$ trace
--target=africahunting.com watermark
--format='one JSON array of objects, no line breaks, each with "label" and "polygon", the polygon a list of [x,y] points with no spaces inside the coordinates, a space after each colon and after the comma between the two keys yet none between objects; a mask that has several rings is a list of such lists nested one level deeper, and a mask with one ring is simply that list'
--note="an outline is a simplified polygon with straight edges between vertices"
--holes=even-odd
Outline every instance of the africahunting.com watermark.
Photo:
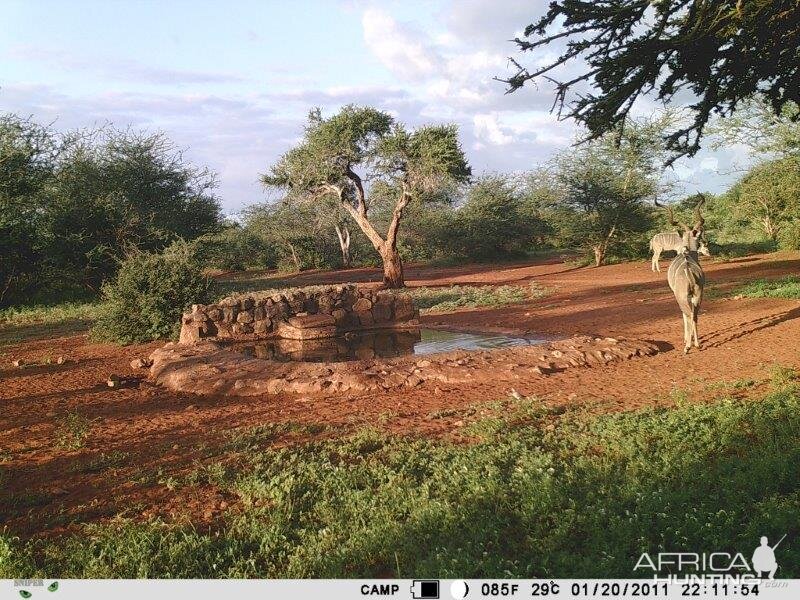
[{"label": "africahunting.com watermark", "polygon": [[[641,554],[633,569],[636,576],[651,575],[658,580],[671,581],[692,579],[696,580],[719,579],[756,581],[773,580],[779,569],[775,551],[786,537],[785,533],[774,545],[770,545],[768,537],[762,536],[749,561],[742,552],[733,553],[724,551],[708,552],[673,552],[645,553]],[[776,581],[768,587],[780,587]]]}]

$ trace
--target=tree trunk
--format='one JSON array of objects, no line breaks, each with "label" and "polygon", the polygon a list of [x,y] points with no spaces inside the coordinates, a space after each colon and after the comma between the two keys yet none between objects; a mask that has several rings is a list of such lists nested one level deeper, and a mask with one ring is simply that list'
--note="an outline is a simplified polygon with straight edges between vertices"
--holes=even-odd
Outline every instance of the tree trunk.
[{"label": "tree trunk", "polygon": [[298,274],[301,270],[301,264],[298,256],[293,245],[294,244],[288,244],[289,248],[290,248],[293,261],[295,265],[296,271]]},{"label": "tree trunk", "polygon": [[339,241],[342,254],[343,267],[347,269],[351,267],[350,242],[350,235],[348,227],[345,225],[340,228],[336,223],[335,228]]},{"label": "tree trunk", "polygon": [[770,240],[774,241],[777,239],[778,231],[778,226],[774,223],[769,215],[763,217],[763,223],[766,234]]},{"label": "tree trunk", "polygon": [[607,250],[613,237],[614,237],[616,230],[616,223],[611,229],[603,241],[593,247],[595,259],[595,267],[601,266],[606,258]]},{"label": "tree trunk", "polygon": [[381,256],[384,268],[384,287],[389,288],[404,288],[404,280],[402,262],[397,249],[397,237],[403,211],[412,197],[405,183],[403,183],[403,191],[394,208],[385,241],[368,220],[364,191],[359,177],[351,171],[347,174],[355,184],[357,190],[358,206],[354,207],[349,201],[345,200],[341,189],[334,186],[330,188],[338,194],[341,205],[359,226]]},{"label": "tree trunk", "polygon": [[384,286],[391,289],[405,287],[402,260],[396,248],[388,248],[381,252],[381,256],[383,261],[384,273]]},{"label": "tree trunk", "polygon": [[605,258],[606,249],[605,244],[601,244],[593,246],[593,248],[595,259],[595,266],[598,267],[602,265]]}]

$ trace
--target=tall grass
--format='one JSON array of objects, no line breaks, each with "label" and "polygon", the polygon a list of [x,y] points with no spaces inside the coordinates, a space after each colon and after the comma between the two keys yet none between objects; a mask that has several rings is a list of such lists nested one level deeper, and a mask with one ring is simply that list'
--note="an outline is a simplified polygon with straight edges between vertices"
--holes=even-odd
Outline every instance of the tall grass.
[{"label": "tall grass", "polygon": [[411,288],[403,291],[408,291],[414,299],[415,306],[423,312],[447,312],[463,308],[493,307],[524,302],[529,299],[543,297],[550,292],[538,284],[532,283],[526,287],[510,285],[496,286],[461,286],[457,285],[448,287],[425,287]]},{"label": "tall grass", "polygon": [[102,524],[86,525],[72,535],[24,543],[7,533],[0,537],[0,577],[443,577],[632,577],[635,562],[643,551],[738,551],[749,557],[763,534],[774,540],[789,532],[780,554],[781,577],[800,577],[800,544],[796,543],[800,496],[800,399],[795,387],[786,386],[757,402],[726,400],[715,403],[601,416],[551,412],[534,400],[519,401],[497,416],[470,425],[471,444],[392,437],[366,429],[346,439],[311,443],[282,449],[249,447],[239,468],[221,469],[214,483],[243,501],[209,532],[184,524],[119,519]]},{"label": "tall grass", "polygon": [[90,321],[96,318],[98,311],[98,304],[93,302],[65,302],[60,304],[50,305],[14,306],[0,309],[0,328],[6,326],[15,326],[37,324],[57,324],[73,320]]}]

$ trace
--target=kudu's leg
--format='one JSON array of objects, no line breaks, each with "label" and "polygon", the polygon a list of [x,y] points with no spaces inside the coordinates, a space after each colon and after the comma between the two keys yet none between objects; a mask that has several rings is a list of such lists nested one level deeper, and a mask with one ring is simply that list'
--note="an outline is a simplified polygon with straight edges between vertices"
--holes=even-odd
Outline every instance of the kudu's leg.
[{"label": "kudu's leg", "polygon": [[700,348],[697,327],[698,319],[699,307],[695,306],[693,308],[692,326],[694,341],[694,345],[696,348]]},{"label": "kudu's leg", "polygon": [[684,354],[688,354],[691,346],[691,337],[692,335],[690,327],[690,321],[687,315],[682,312],[682,315],[684,327]]},{"label": "kudu's leg", "polygon": [[656,271],[660,272],[660,267],[659,262],[660,256],[660,252],[657,248],[654,252],[651,263],[651,270],[655,272]]}]

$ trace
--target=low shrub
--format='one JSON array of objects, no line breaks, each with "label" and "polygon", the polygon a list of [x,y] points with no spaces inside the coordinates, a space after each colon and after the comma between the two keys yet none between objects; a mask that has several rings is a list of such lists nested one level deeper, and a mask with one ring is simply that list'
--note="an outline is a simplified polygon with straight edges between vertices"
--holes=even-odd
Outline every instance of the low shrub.
[{"label": "low shrub", "polygon": [[781,250],[800,250],[800,218],[787,223],[782,228],[778,237],[778,245]]},{"label": "low shrub", "polygon": [[138,343],[163,338],[175,338],[179,332],[181,315],[191,304],[210,302],[214,296],[212,284],[204,274],[192,244],[180,241],[171,245],[162,253],[135,252],[129,255],[122,263],[118,274],[114,280],[103,285],[102,292],[102,303],[92,333],[94,338],[123,344]]}]

